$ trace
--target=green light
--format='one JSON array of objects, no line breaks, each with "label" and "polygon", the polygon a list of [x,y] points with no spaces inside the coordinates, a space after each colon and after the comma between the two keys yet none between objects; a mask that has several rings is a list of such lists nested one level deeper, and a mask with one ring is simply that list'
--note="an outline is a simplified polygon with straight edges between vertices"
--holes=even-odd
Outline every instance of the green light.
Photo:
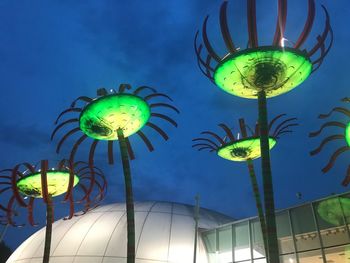
[{"label": "green light", "polygon": [[118,140],[117,131],[118,129],[122,129],[125,137],[126,137],[135,133],[145,125],[150,117],[150,109],[147,103],[139,97],[129,94],[113,94],[96,99],[85,107],[80,116],[80,129],[88,136],[100,140]]},{"label": "green light", "polygon": [[[248,138],[236,141],[232,143],[228,144],[225,145],[218,150],[217,153],[219,156],[225,159],[233,161],[245,161],[249,159],[255,159],[260,157],[261,156],[260,145],[260,138],[256,137],[252,138]],[[270,150],[275,146],[276,142],[275,138],[269,137],[269,148]]]},{"label": "green light", "polygon": [[[34,173],[24,177],[18,180],[16,184],[20,193],[24,194],[22,195],[38,198],[42,198],[41,179],[41,174],[40,172]],[[49,195],[53,196],[57,196],[62,194],[66,192],[68,187],[70,174],[69,172],[55,171],[47,171],[47,179],[48,191]],[[73,187],[79,182],[79,178],[74,174],[74,182]]]},{"label": "green light", "polygon": [[[337,226],[345,224],[344,223],[343,214],[343,210],[346,218],[349,218],[350,214],[350,199],[348,198],[339,197],[339,201],[338,198],[333,198],[322,201],[319,203],[317,208],[317,212],[323,220],[333,225]],[[340,199],[340,204],[339,202]],[[340,205],[341,202],[341,207]]]},{"label": "green light", "polygon": [[345,138],[348,146],[350,146],[350,122],[349,122],[346,127],[345,132]]},{"label": "green light", "polygon": [[215,83],[223,90],[233,95],[245,98],[257,98],[257,93],[262,90],[266,92],[266,97],[273,97],[287,92],[300,84],[310,75],[312,68],[312,64],[305,54],[295,49],[289,48],[263,47],[261,48],[244,50],[226,58],[219,64],[215,71],[214,76]]}]

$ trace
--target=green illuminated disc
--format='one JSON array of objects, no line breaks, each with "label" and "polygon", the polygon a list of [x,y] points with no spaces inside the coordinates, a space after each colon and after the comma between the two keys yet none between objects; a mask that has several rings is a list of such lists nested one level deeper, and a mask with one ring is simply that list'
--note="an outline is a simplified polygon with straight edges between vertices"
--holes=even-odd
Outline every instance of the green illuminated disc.
[{"label": "green illuminated disc", "polygon": [[267,97],[273,97],[287,92],[300,84],[310,75],[312,68],[312,64],[305,54],[295,49],[289,48],[263,47],[256,49],[250,49],[235,53],[235,54],[224,59],[218,66],[215,71],[214,76],[215,83],[223,90],[233,95],[245,98],[256,98],[259,91],[264,90]]},{"label": "green illuminated disc", "polygon": [[346,127],[345,132],[345,138],[348,146],[350,146],[350,122],[349,122]]},{"label": "green illuminated disc", "polygon": [[[260,157],[261,156],[260,145],[260,138],[258,137],[253,137],[255,138],[249,137],[251,138],[242,139],[229,144],[227,144],[220,148],[217,152],[218,155],[223,158],[228,160],[235,161],[245,161],[249,159],[255,159]],[[269,137],[269,148],[270,150],[275,146],[276,142],[275,138]]]},{"label": "green illuminated disc", "polygon": [[[338,198],[333,198],[322,201],[318,204],[317,211],[317,212],[322,219],[327,222],[335,226],[344,225],[343,212],[344,210],[345,217],[348,218],[350,217],[350,199],[346,198],[340,197],[340,204]],[[341,207],[340,205],[341,202]]]},{"label": "green illuminated disc", "polygon": [[125,137],[126,137],[135,133],[145,125],[150,117],[150,109],[147,103],[142,99],[136,96],[128,94],[114,94],[105,96],[93,101],[85,107],[80,116],[80,129],[88,136],[100,140],[118,140],[117,131],[118,129],[122,129]]},{"label": "green illuminated disc", "polygon": [[[41,177],[40,171],[37,173],[31,174],[18,180],[16,184],[18,188],[19,192],[26,196],[29,196],[37,198],[42,198]],[[70,174],[68,172],[56,171],[47,171],[48,194],[52,196],[57,196],[66,192],[68,187]],[[74,178],[74,182],[73,187],[79,182],[79,178],[75,174]]]}]

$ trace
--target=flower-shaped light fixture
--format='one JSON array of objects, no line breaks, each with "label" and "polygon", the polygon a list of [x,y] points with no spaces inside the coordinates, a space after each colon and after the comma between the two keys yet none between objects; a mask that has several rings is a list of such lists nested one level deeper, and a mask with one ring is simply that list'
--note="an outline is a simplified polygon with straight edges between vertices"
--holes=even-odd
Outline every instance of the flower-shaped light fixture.
[{"label": "flower-shaped light fixture", "polygon": [[[56,121],[57,126],[51,135],[52,140],[60,129],[74,123],[77,126],[68,131],[59,141],[56,151],[59,152],[62,145],[69,136],[82,131],[83,135],[74,143],[70,155],[70,160],[74,160],[76,152],[80,144],[88,137],[93,139],[89,153],[89,162],[92,166],[94,162],[94,155],[97,144],[101,141],[107,141],[108,162],[112,165],[114,161],[113,156],[113,142],[118,139],[123,167],[125,183],[125,189],[127,212],[127,257],[128,263],[133,263],[135,260],[135,240],[134,217],[134,210],[131,175],[130,169],[129,158],[134,160],[135,156],[128,137],[136,133],[146,145],[149,151],[153,151],[154,149],[150,141],[141,130],[145,126],[149,127],[166,140],[168,140],[168,135],[157,125],[153,123],[153,119],[160,119],[166,121],[177,128],[177,124],[172,118],[158,112],[152,112],[156,108],[167,108],[179,113],[175,107],[167,103],[161,102],[157,102],[157,98],[164,98],[172,102],[170,97],[162,93],[158,93],[155,89],[145,86],[138,87],[131,93],[127,93],[126,90],[131,90],[131,86],[127,84],[120,84],[118,91],[113,90],[109,93],[104,89],[99,89],[97,93],[98,97],[94,99],[87,97],[80,97],[73,101],[70,108],[62,112],[58,117]],[[58,123],[62,116],[73,112],[80,113],[79,117],[69,119]],[[84,102],[83,107],[75,107],[78,101]],[[140,94],[147,92],[146,96]]]},{"label": "flower-shaped light fixture", "polygon": [[[308,50],[302,48],[310,33],[314,22],[315,14],[315,0],[309,0],[308,13],[306,21],[303,30],[294,44],[285,38],[285,30],[287,18],[287,0],[278,0],[278,15],[275,33],[271,44],[267,45],[259,45],[256,18],[256,5],[255,0],[247,0],[247,11],[248,33],[249,37],[248,44],[248,48],[244,49],[237,48],[231,37],[227,20],[227,0],[222,3],[220,13],[220,27],[223,39],[227,49],[223,55],[219,55],[210,42],[207,33],[207,23],[209,16],[205,18],[202,29],[202,35],[203,43],[198,45],[199,30],[195,38],[195,50],[199,67],[205,76],[206,76],[220,88],[233,95],[245,98],[258,98],[258,93],[264,91],[266,98],[277,96],[287,92],[299,85],[313,72],[319,68],[332,45],[333,37],[329,16],[326,8],[322,6],[325,12],[326,18],[325,26],[323,32],[317,38],[315,45]],[[327,46],[327,38],[331,38]],[[203,44],[207,52],[203,52],[203,48]]]},{"label": "flower-shaped light fixture", "polygon": [[[33,212],[36,199],[42,199],[46,206],[47,211],[46,220],[46,229],[45,244],[43,262],[49,262],[52,226],[54,218],[53,213],[53,202],[52,198],[64,194],[63,202],[69,202],[69,215],[64,219],[70,219],[75,215],[74,211],[75,204],[79,203],[83,205],[83,214],[90,209],[95,207],[104,197],[106,189],[106,182],[103,174],[99,169],[84,162],[79,162],[73,163],[67,160],[62,160],[50,168],[48,160],[42,160],[39,165],[33,165],[29,163],[20,163],[13,168],[0,171],[0,186],[1,184],[0,194],[3,200],[8,197],[6,205],[0,204],[0,209],[6,213],[6,224],[14,226],[22,226],[25,224],[16,224],[12,218],[16,215],[19,208],[23,208],[27,210],[29,223],[33,226],[37,225],[34,220]],[[81,191],[75,191],[73,196],[73,187],[78,187]]]},{"label": "flower-shaped light fixture", "polygon": [[[259,133],[259,126],[257,123],[253,129],[246,125],[244,119],[239,119],[240,133],[239,132],[236,138],[232,129],[227,125],[221,122],[218,126],[224,130],[224,136],[221,136],[211,131],[207,131],[201,132],[206,137],[202,137],[193,139],[195,143],[192,147],[196,148],[200,151],[205,150],[209,150],[209,152],[216,152],[217,155],[227,160],[241,162],[246,161],[248,168],[250,177],[255,200],[260,222],[265,251],[267,248],[266,223],[262,206],[259,188],[252,160],[261,157]],[[270,149],[276,145],[277,141],[281,135],[292,132],[290,128],[299,124],[294,122],[297,118],[289,118],[279,122],[285,114],[282,114],[275,117],[269,124],[269,143]],[[251,132],[249,136],[247,130]]]},{"label": "flower-shaped light fixture", "polygon": [[258,99],[258,117],[260,128],[261,163],[263,176],[264,194],[269,244],[268,249],[267,262],[279,263],[279,257],[275,216],[275,212],[269,148],[268,122],[266,98],[274,97],[287,92],[299,85],[313,72],[319,68],[332,45],[333,35],[327,10],[322,6],[325,12],[326,20],[323,32],[317,36],[316,41],[312,48],[308,49],[303,48],[313,26],[315,15],[315,0],[308,0],[308,12],[304,28],[294,43],[286,38],[285,30],[287,19],[287,0],[278,0],[278,12],[275,33],[271,42],[263,45],[259,42],[258,37],[255,0],[247,0],[247,17],[248,45],[246,49],[242,49],[236,46],[231,36],[227,19],[227,0],[222,3],[220,11],[220,24],[221,34],[226,47],[225,52],[218,52],[209,40],[207,32],[208,15],[205,19],[201,31],[203,45],[198,43],[199,30],[195,37],[194,44],[198,65],[203,74],[221,89],[233,95],[245,98]]},{"label": "flower-shaped light fixture", "polygon": [[[325,167],[321,168],[323,173],[327,173],[334,165],[338,157],[343,153],[350,150],[350,110],[343,107],[335,107],[327,114],[320,114],[319,117],[321,119],[325,119],[331,116],[332,112],[337,112],[342,114],[342,121],[329,121],[323,124],[319,130],[315,132],[310,133],[308,137],[315,137],[322,133],[323,130],[328,127],[337,127],[342,129],[342,132],[339,134],[334,134],[324,138],[320,144],[317,148],[310,152],[311,155],[315,155],[322,151],[322,150],[329,142],[342,140],[345,143],[340,147],[333,153]],[[350,164],[347,169],[346,175],[342,183],[343,186],[347,186],[350,182]],[[350,98],[345,98],[341,100],[344,102],[350,102]]]}]

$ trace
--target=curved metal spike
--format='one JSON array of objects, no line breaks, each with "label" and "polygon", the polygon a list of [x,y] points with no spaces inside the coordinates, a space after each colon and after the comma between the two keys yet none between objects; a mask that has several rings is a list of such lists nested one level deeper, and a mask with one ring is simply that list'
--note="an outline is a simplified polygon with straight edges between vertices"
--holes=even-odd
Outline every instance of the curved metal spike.
[{"label": "curved metal spike", "polygon": [[277,136],[274,136],[275,139],[279,139],[281,135],[288,133],[292,133],[294,131],[290,130],[284,130],[280,132],[279,132]]},{"label": "curved metal spike", "polygon": [[[324,57],[328,54],[333,44],[334,36],[333,37],[333,32],[332,28],[329,29],[330,35],[330,41],[328,46],[326,50],[325,49],[324,41],[323,44],[321,46],[321,54],[319,58],[312,62],[314,64],[312,65],[318,64],[317,67],[312,70],[312,73],[318,69],[323,62]],[[319,36],[318,35],[317,39],[319,42],[322,41],[321,37]]]},{"label": "curved metal spike", "polygon": [[235,138],[231,130],[226,124],[222,123],[218,124],[218,126],[222,128],[226,133],[226,134],[229,138],[231,142],[234,142],[235,140]]},{"label": "curved metal spike", "polygon": [[145,97],[144,98],[145,102],[146,101],[155,97],[164,97],[170,100],[171,101],[173,101],[169,96],[163,93],[154,93],[149,95]]},{"label": "curved metal spike", "polygon": [[147,122],[146,125],[152,128],[156,131],[162,136],[164,140],[168,140],[169,138],[167,134],[160,128],[156,125],[150,122]]},{"label": "curved metal spike", "polygon": [[75,119],[70,119],[63,122],[58,125],[54,130],[51,135],[50,140],[54,140],[53,139],[57,131],[65,125],[71,123],[77,122],[80,120],[77,118],[73,118]]},{"label": "curved metal spike", "polygon": [[335,152],[334,153],[331,157],[328,163],[322,170],[323,173],[325,173],[329,171],[333,166],[337,157],[344,152],[350,149],[350,147],[346,146],[344,146],[340,148]]},{"label": "curved metal spike", "polygon": [[[203,74],[207,76],[208,78],[212,78],[210,71],[213,72],[214,72],[214,70],[210,65],[211,56],[209,55],[208,54],[207,59],[208,60],[204,61],[201,56],[201,52],[203,48],[203,46],[204,45],[200,44],[197,49],[197,40],[199,33],[197,30],[194,41],[194,45],[195,53],[197,57],[197,63],[199,67]],[[204,71],[201,66],[202,65],[206,68],[207,73],[204,72]],[[206,74],[208,73],[209,71],[209,74]]]},{"label": "curved metal spike", "polygon": [[90,166],[93,166],[94,162],[94,153],[97,145],[99,141],[100,140],[95,139],[92,143],[90,148],[89,157],[89,161],[88,161]]},{"label": "curved metal spike", "polygon": [[281,41],[284,35],[285,28],[287,15],[287,1],[285,0],[279,0],[278,3],[278,14],[276,28],[272,46],[281,46]]},{"label": "curved metal spike", "polygon": [[331,141],[339,139],[343,139],[345,138],[344,135],[340,134],[336,134],[338,135],[332,135],[327,137],[323,140],[319,146],[319,147],[314,150],[310,152],[311,157],[312,156],[318,153],[322,150],[325,145]]},{"label": "curved metal spike", "polygon": [[74,172],[74,164],[71,163],[73,162],[69,162],[68,166],[69,176],[68,186],[66,192],[63,202],[67,201],[72,195],[72,191],[74,183],[75,177],[75,172],[78,175],[80,175],[81,171],[82,170]]},{"label": "curved metal spike", "polygon": [[167,121],[173,125],[175,127],[177,127],[178,126],[176,122],[171,118],[165,115],[157,113],[151,113],[151,116],[160,118]]},{"label": "curved metal spike", "polygon": [[74,108],[76,104],[79,100],[83,101],[87,103],[90,103],[93,99],[89,97],[85,96],[80,96],[71,103],[71,108]]},{"label": "curved metal spike", "polygon": [[148,105],[150,106],[150,108],[160,107],[164,107],[172,109],[178,113],[180,113],[178,109],[175,107],[171,105],[164,103],[156,103]]},{"label": "curved metal spike", "polygon": [[200,133],[203,134],[207,134],[211,135],[217,139],[220,143],[221,144],[225,144],[225,141],[215,133],[210,131],[204,131]]},{"label": "curved metal spike", "polygon": [[349,165],[347,170],[346,175],[343,181],[342,182],[342,186],[347,187],[350,182],[350,165]]},{"label": "curved metal spike", "polygon": [[69,109],[62,111],[59,115],[55,121],[55,124],[57,124],[61,117],[65,114],[69,112],[80,112],[83,110],[80,108],[69,108]]},{"label": "curved metal spike", "polygon": [[149,151],[152,152],[154,149],[151,143],[145,135],[139,130],[137,133],[146,145]]},{"label": "curved metal spike", "polygon": [[[279,137],[279,135],[283,134],[285,130],[286,131],[288,128],[298,126],[300,125],[297,123],[291,123],[293,124],[289,124],[285,126],[280,129],[274,134],[273,133],[273,137]],[[292,130],[289,131],[292,132]]]},{"label": "curved metal spike", "polygon": [[257,26],[256,23],[256,4],[255,0],[248,0],[247,3],[247,10],[248,36],[249,36],[248,45],[249,47],[254,48],[258,46]]},{"label": "curved metal spike", "polygon": [[133,93],[134,95],[138,95],[138,92],[139,94],[142,90],[146,90],[147,89],[153,92],[154,93],[158,92],[154,89],[154,88],[146,86],[141,86],[137,88]]},{"label": "curved metal spike", "polygon": [[74,158],[77,150],[79,146],[87,137],[88,136],[84,134],[84,135],[81,136],[76,142],[73,147],[71,152],[70,157],[69,159],[73,162],[74,162]]},{"label": "curved metal spike", "polygon": [[109,164],[113,164],[114,163],[113,152],[113,141],[108,141],[108,162]]},{"label": "curved metal spike", "polygon": [[202,35],[203,41],[208,53],[212,58],[218,62],[222,61],[221,60],[220,56],[218,56],[212,47],[208,39],[207,33],[206,31],[207,25],[207,21],[209,17],[210,16],[206,16],[206,17],[203,24],[202,31]]},{"label": "curved metal spike", "polygon": [[325,26],[324,30],[322,34],[318,40],[316,44],[307,54],[310,57],[320,48],[326,39],[328,35],[328,34],[331,30],[332,32],[330,24],[330,18],[327,10],[322,4],[322,7],[325,13],[326,17]]},{"label": "curved metal spike", "polygon": [[120,84],[119,86],[118,93],[124,93],[125,90],[130,90],[131,89],[131,85],[129,84]]},{"label": "curved metal spike", "polygon": [[211,146],[218,148],[220,147],[216,144],[216,143],[209,139],[205,138],[194,138],[196,139],[192,139],[192,141],[206,141],[214,145]]},{"label": "curved metal spike", "polygon": [[72,135],[77,132],[81,130],[80,129],[78,126],[77,128],[75,128],[66,133],[64,137],[62,137],[62,138],[59,142],[56,148],[56,153],[59,153],[61,147],[65,140]]},{"label": "curved metal spike", "polygon": [[299,37],[294,46],[294,48],[298,49],[305,41],[307,38],[312,28],[315,16],[315,1],[313,0],[309,0],[308,3],[308,12],[307,19],[305,23],[304,28],[302,32]]},{"label": "curved metal spike", "polygon": [[274,130],[273,134],[277,134],[278,132],[283,126],[284,125],[289,122],[292,121],[297,120],[297,118],[290,118],[288,119],[287,119],[282,122],[278,125],[276,127]]},{"label": "curved metal spike", "polygon": [[131,145],[130,141],[128,137],[123,138],[125,139],[125,141],[127,148],[128,154],[130,159],[133,160],[135,159],[135,156],[132,148]]},{"label": "curved metal spike", "polygon": [[322,125],[318,131],[309,133],[309,137],[314,137],[318,135],[322,132],[324,128],[334,126],[342,128],[346,128],[346,125],[343,123],[335,121],[332,121],[328,122]]},{"label": "curved metal spike", "polygon": [[327,114],[321,114],[320,113],[319,118],[322,119],[329,117],[333,112],[337,112],[342,113],[347,116],[350,117],[350,111],[344,108],[340,107],[336,107],[334,108]]},{"label": "curved metal spike", "polygon": [[271,120],[268,126],[268,131],[270,132],[272,128],[272,127],[277,120],[283,116],[286,116],[286,114],[282,114],[278,115]]},{"label": "curved metal spike", "polygon": [[229,52],[232,53],[236,52],[236,49],[232,40],[229,30],[227,20],[227,6],[228,2],[226,1],[224,1],[221,6],[220,11],[220,27],[222,36],[224,40],[226,46]]},{"label": "curved metal spike", "polygon": [[211,148],[213,147],[202,147],[196,150],[201,151],[205,149],[209,149],[211,153],[213,149]]},{"label": "curved metal spike", "polygon": [[192,148],[199,147],[203,147],[201,146],[206,147],[210,147],[214,150],[216,150],[212,145],[205,143],[197,143],[199,144],[194,144],[193,143]]}]

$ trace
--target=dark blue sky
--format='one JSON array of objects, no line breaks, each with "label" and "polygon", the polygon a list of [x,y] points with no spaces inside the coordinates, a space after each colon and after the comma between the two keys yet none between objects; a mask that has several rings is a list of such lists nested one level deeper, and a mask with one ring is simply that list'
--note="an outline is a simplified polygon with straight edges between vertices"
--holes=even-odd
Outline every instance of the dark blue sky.
[{"label": "dark blue sky", "polygon": [[[197,67],[193,44],[195,32],[200,28],[206,15],[210,14],[209,35],[219,49],[223,47],[219,30],[218,15],[221,1],[185,0],[160,1],[17,1],[1,0],[0,5],[0,76],[1,84],[0,129],[1,169],[11,167],[23,161],[36,162],[43,158],[56,159],[65,157],[69,147],[64,148],[59,157],[55,153],[56,141],[51,144],[49,137],[54,127],[54,121],[59,113],[68,107],[75,98],[82,95],[93,97],[98,87],[115,88],[121,83],[130,83],[133,87],[147,85],[171,96],[181,112],[180,116],[172,115],[179,123],[177,130],[166,123],[157,122],[169,133],[170,139],[167,143],[153,131],[145,130],[157,150],[150,154],[137,138],[131,138],[137,159],[131,163],[132,169],[135,199],[139,201],[148,200],[164,200],[192,204],[197,193],[201,195],[201,206],[238,218],[256,215],[256,211],[246,165],[242,163],[232,163],[207,152],[198,152],[191,148],[191,140],[205,130],[219,131],[217,124],[221,122],[237,127],[239,118],[243,116],[250,125],[255,123],[257,116],[257,102],[232,96],[223,92],[202,75]],[[329,11],[334,32],[334,45],[320,69],[309,77],[303,84],[287,94],[268,100],[270,118],[284,112],[299,119],[300,126],[295,128],[295,132],[281,138],[271,153],[276,205],[280,209],[335,193],[340,193],[349,190],[340,185],[348,164],[349,153],[343,154],[331,171],[325,175],[319,171],[327,162],[332,152],[345,143],[340,141],[330,144],[318,156],[310,157],[308,152],[317,147],[323,137],[308,139],[308,132],[317,130],[323,122],[317,119],[318,114],[327,112],[333,107],[341,104],[340,99],[347,96],[350,62],[350,35],[347,26],[350,19],[350,2],[343,0],[339,1],[323,0],[317,2],[315,25],[306,46],[312,46],[323,29],[324,15],[319,4],[325,4]],[[121,165],[119,161],[112,167],[107,165],[106,148],[101,146],[97,150],[97,165],[104,170],[109,182],[109,189],[105,203],[124,200],[124,191]],[[259,39],[267,46],[272,42],[276,19],[276,0],[258,1]],[[233,38],[237,46],[244,48],[247,42],[245,1],[238,0],[229,2],[229,17]],[[295,41],[303,27],[307,9],[307,0],[290,1],[285,38]],[[20,229],[10,228],[5,238],[12,247],[16,247],[38,228],[27,227]],[[339,133],[337,129],[328,129],[324,136]],[[59,208],[55,215],[60,218],[67,213]],[[349,121],[339,113],[333,117],[341,121]],[[301,192],[304,197],[301,201],[296,198],[296,192]],[[254,162],[259,173],[260,160]],[[39,216],[38,221],[44,224],[44,216]],[[85,151],[80,151],[81,157],[86,157]],[[119,154],[116,150],[115,159],[119,160]]]}]

